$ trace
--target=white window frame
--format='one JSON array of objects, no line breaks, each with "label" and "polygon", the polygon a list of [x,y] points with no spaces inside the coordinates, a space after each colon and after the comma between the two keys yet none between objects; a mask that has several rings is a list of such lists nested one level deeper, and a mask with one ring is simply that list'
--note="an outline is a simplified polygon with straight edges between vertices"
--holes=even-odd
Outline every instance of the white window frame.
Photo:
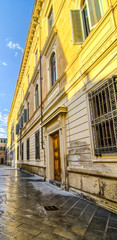
[{"label": "white window frame", "polygon": [[[91,30],[96,26],[98,22],[92,26],[91,21],[90,13],[89,9],[89,5],[88,0],[84,0],[86,1],[86,4],[88,16],[90,29]],[[103,16],[103,11],[102,7],[101,0],[97,0],[99,4],[100,7],[101,17]]]}]

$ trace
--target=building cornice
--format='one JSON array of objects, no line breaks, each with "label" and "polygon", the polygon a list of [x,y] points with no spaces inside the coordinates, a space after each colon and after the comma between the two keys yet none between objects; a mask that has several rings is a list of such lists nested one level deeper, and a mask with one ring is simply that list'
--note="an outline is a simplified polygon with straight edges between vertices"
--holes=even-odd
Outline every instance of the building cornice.
[{"label": "building cornice", "polygon": [[32,45],[33,39],[36,29],[38,22],[38,21],[44,0],[35,0],[34,6],[33,9],[30,23],[28,32],[25,46],[23,55],[20,68],[18,78],[16,84],[16,86],[14,96],[13,98],[11,107],[8,119],[7,129],[11,118],[12,113],[16,99],[22,80],[26,66],[30,51]]}]

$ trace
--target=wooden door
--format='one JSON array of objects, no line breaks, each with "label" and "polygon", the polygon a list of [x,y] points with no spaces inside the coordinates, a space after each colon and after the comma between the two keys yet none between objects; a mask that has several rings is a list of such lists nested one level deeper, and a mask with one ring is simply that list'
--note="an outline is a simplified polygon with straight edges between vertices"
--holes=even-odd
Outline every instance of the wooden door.
[{"label": "wooden door", "polygon": [[60,154],[60,149],[59,136],[59,132],[57,132],[57,133],[53,135],[53,148],[54,152],[53,150],[54,154],[54,179],[58,181],[61,181],[61,169]]}]

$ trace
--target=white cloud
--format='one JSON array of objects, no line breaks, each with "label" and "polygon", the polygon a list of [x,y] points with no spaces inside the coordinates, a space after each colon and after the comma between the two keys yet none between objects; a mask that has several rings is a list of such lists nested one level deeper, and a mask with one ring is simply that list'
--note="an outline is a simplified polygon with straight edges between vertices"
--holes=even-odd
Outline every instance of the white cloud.
[{"label": "white cloud", "polygon": [[3,133],[5,133],[6,132],[4,128],[0,128],[0,134]]},{"label": "white cloud", "polygon": [[6,62],[2,62],[3,67],[4,66],[7,66],[7,63]]},{"label": "white cloud", "polygon": [[4,133],[0,133],[0,138],[7,138],[7,133],[2,134]]},{"label": "white cloud", "polygon": [[8,111],[7,107],[6,109],[5,107],[4,111]]},{"label": "white cloud", "polygon": [[2,114],[4,113],[0,112],[0,137],[2,137],[6,138],[7,137],[7,133],[6,129],[7,125],[7,121],[8,115],[6,114]]},{"label": "white cloud", "polygon": [[19,52],[15,52],[15,57],[17,57],[18,53]]},{"label": "white cloud", "polygon": [[11,41],[10,40],[7,44],[7,46],[9,49],[13,49],[13,50],[17,49],[21,51],[22,52],[23,52],[23,48],[21,47],[19,43],[14,43]]},{"label": "white cloud", "polygon": [[7,114],[2,114],[2,112],[0,112],[0,127],[3,126],[1,127],[5,126],[6,128],[7,124],[7,120],[8,116]]}]

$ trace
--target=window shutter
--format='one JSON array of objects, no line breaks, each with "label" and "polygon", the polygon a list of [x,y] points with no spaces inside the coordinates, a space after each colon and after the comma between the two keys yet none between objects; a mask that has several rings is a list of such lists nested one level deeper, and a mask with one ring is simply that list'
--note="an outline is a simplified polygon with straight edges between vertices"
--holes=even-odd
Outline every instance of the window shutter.
[{"label": "window shutter", "polygon": [[75,44],[82,44],[84,41],[83,31],[82,26],[84,25],[82,25],[81,10],[72,10],[70,11],[71,19],[72,35],[74,45]]},{"label": "window shutter", "polygon": [[21,129],[21,118],[19,118],[19,123],[18,121],[19,126],[19,129]]},{"label": "window shutter", "polygon": [[92,28],[100,19],[102,15],[102,9],[100,0],[92,0],[94,1],[90,0],[86,0],[87,2],[88,15],[89,15],[90,28]]},{"label": "window shutter", "polygon": [[28,122],[27,121],[28,114],[27,111],[28,113],[27,109],[24,109],[24,123]]},{"label": "window shutter", "polygon": [[23,127],[23,116],[21,116],[21,130]]},{"label": "window shutter", "polygon": [[16,126],[16,135],[20,134],[19,133],[19,122]]}]

